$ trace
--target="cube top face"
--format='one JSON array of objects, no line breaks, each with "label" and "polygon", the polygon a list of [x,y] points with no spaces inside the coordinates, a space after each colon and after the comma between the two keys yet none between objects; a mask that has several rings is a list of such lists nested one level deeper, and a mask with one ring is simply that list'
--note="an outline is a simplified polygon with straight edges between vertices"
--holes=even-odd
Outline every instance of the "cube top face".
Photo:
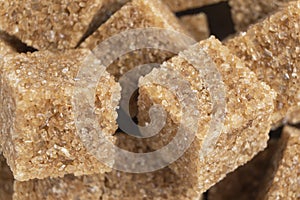
[{"label": "cube top face", "polygon": [[[86,147],[77,134],[74,120],[74,109],[72,106],[72,99],[74,90],[75,78],[85,58],[91,52],[87,50],[70,50],[65,52],[55,53],[47,51],[42,51],[29,54],[20,54],[13,56],[6,56],[4,60],[4,65],[2,70],[1,87],[1,99],[3,111],[1,115],[2,128],[1,126],[1,142],[3,147],[3,151],[13,172],[16,179],[21,181],[36,178],[55,177],[62,176],[67,173],[81,174],[102,173],[110,170],[87,151]],[[119,91],[119,86],[108,73],[100,79],[95,92],[95,107],[98,112],[100,126],[106,134],[110,135],[114,133],[117,128],[116,121],[117,114],[115,110],[117,105],[112,105],[113,97],[112,91]]]},{"label": "cube top face", "polygon": [[175,15],[171,12],[167,6],[163,4],[160,0],[135,0],[124,5],[118,12],[111,16],[109,20],[99,27],[85,42],[81,44],[81,48],[82,47],[88,48],[92,50],[100,43],[106,39],[125,30],[141,28],[148,28],[152,27],[163,28],[167,28],[179,31],[184,31]]},{"label": "cube top face", "polygon": [[250,27],[247,32],[227,41],[226,44],[228,48],[245,62],[246,66],[252,70],[257,75],[258,79],[265,82],[278,93],[276,101],[275,110],[273,117],[273,126],[275,127],[281,125],[286,115],[296,109],[300,101],[299,96],[300,72],[299,68],[300,62],[300,42],[299,38],[300,30],[300,1],[291,3],[287,6],[282,8],[276,13],[267,18],[263,21]]},{"label": "cube top face", "polygon": [[12,35],[15,35],[28,45],[36,48],[40,50],[54,50],[59,49],[74,48],[87,30],[89,25],[99,9],[103,7],[105,3],[109,2],[109,0],[93,0],[75,1],[69,0],[59,1],[55,0],[45,1],[32,1],[28,0],[14,1],[6,1],[0,1],[0,25],[0,29],[5,31]]}]

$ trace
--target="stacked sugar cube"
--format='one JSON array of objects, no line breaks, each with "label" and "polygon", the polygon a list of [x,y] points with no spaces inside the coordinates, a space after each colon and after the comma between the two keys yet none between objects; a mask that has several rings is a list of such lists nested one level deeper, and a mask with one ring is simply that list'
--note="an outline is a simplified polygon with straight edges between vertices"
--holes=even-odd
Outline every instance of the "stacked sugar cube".
[{"label": "stacked sugar cube", "polygon": [[[287,125],[299,124],[300,87],[300,1],[257,1],[257,6],[253,6],[249,1],[229,0],[236,29],[244,31],[222,42],[210,34],[207,18],[204,13],[177,18],[174,12],[215,4],[223,1],[217,0],[170,1],[166,0],[137,0],[49,1],[0,1],[0,106],[1,111],[0,118],[0,199],[189,199],[202,199],[202,192],[209,199],[296,199],[300,197],[299,129]],[[175,31],[188,37],[193,37],[195,44],[178,53],[161,51],[153,49],[141,49],[120,57],[105,70],[96,87],[94,98],[97,120],[106,137],[114,144],[132,152],[156,151],[169,143],[175,136],[182,119],[181,100],[164,86],[157,84],[157,80],[168,81],[168,73],[175,72],[179,78],[187,83],[196,96],[195,112],[199,113],[194,140],[179,159],[162,169],[152,172],[137,174],[118,171],[104,164],[92,154],[77,133],[75,109],[72,100],[76,87],[77,75],[83,65],[102,66],[101,60],[97,59],[97,46],[111,37],[124,31],[153,27]],[[134,67],[148,63],[159,63],[160,67],[153,70],[139,80],[139,95],[136,102],[138,109],[137,119],[140,125],[147,125],[150,121],[149,111],[153,105],[161,105],[166,113],[166,123],[162,130],[152,138],[136,139],[118,131],[117,110],[121,94],[119,79]],[[223,125],[216,136],[209,131],[213,117],[219,108],[214,106],[213,95],[199,67],[213,67],[218,71],[224,85],[224,114]],[[269,139],[270,130],[285,126],[279,139]],[[98,144],[97,149],[107,153],[106,145]],[[201,66],[187,60],[189,56],[201,62]],[[107,155],[113,166],[115,159],[115,154]],[[194,128],[187,125],[186,130]]]}]

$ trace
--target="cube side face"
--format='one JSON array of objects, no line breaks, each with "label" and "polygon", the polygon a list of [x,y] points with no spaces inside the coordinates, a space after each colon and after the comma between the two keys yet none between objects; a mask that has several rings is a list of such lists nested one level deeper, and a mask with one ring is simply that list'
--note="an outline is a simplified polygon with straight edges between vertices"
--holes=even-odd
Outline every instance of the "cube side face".
[{"label": "cube side face", "polygon": [[169,6],[171,10],[177,12],[186,10],[190,9],[197,8],[204,6],[218,3],[227,0],[191,0],[187,1],[183,0],[163,0],[163,2],[164,2]]},{"label": "cube side face", "polygon": [[[3,94],[1,98],[11,98],[15,104],[14,110],[10,111],[7,115],[2,117],[2,120],[8,120],[9,124],[9,128],[2,132],[1,136],[5,138],[7,142],[3,144],[4,150],[4,155],[8,155],[10,151],[14,154],[9,156],[8,160],[16,179],[22,181],[35,178],[58,177],[68,173],[72,173],[79,175],[97,173],[103,173],[111,170],[99,161],[87,151],[86,147],[77,134],[74,119],[74,109],[72,106],[72,97],[74,89],[74,79],[84,58],[88,55],[89,51],[85,50],[74,50],[58,54],[49,52],[38,52],[31,54],[21,54],[7,59],[4,68],[1,81],[8,85],[9,91]],[[118,86],[108,74],[101,81],[96,91],[96,108],[101,110],[99,121],[100,125],[107,134],[112,134],[117,129],[115,107],[112,106],[112,96],[110,89],[114,91]],[[4,110],[11,109],[14,104],[8,104]],[[11,151],[5,149],[7,145]]]},{"label": "cube side face", "polygon": [[280,143],[276,140],[272,139],[268,141],[268,147],[263,151],[258,154],[250,161],[236,170],[227,175],[224,179],[209,189],[209,198],[217,200],[228,199],[258,199],[259,193],[261,191],[265,191],[268,184],[265,177],[272,176],[269,172],[269,168],[271,167],[274,156],[280,149]]},{"label": "cube side face", "polygon": [[235,29],[238,31],[244,31],[252,24],[256,23],[267,16],[271,13],[275,11],[285,4],[291,1],[292,0],[277,0],[276,3],[272,0],[268,0],[264,1],[257,0],[253,1],[254,0],[229,0],[229,4],[231,7],[231,11],[233,20],[235,25]]},{"label": "cube side face", "polygon": [[300,7],[299,2],[294,2],[289,4],[289,6],[282,8],[282,10],[271,16],[262,22],[251,27],[246,33],[236,37],[226,42],[226,46],[236,55],[244,61],[247,67],[251,69],[257,75],[258,79],[265,82],[278,93],[276,101],[275,110],[272,121],[274,127],[280,126],[283,122],[285,117],[296,109],[300,101],[299,96],[300,73],[298,67],[300,65],[299,61],[300,43],[299,37],[300,31]]},{"label": "cube side face", "polygon": [[299,162],[300,158],[300,151],[299,153],[300,145],[300,130],[296,128],[290,127],[284,127],[283,134],[281,139],[283,144],[283,149],[279,156],[273,161],[276,163],[277,167],[274,172],[271,181],[270,179],[269,187],[265,196],[264,195],[265,199],[278,199],[282,198],[291,199],[295,199],[299,198],[299,181],[300,166]]},{"label": "cube side face", "polygon": [[[207,55],[211,57],[221,75],[225,85],[226,93],[226,116],[221,134],[217,140],[216,144],[212,144],[212,151],[202,158],[199,156],[206,150],[202,148],[203,139],[211,136],[206,134],[209,127],[201,126],[198,131],[197,136],[189,148],[184,155],[171,165],[171,169],[175,171],[179,176],[182,175],[187,176],[187,182],[191,184],[191,187],[200,188],[200,192],[204,192],[215,183],[225,177],[225,175],[251,159],[260,151],[266,147],[271,123],[271,116],[274,107],[273,102],[276,95],[266,84],[258,81],[254,73],[245,67],[242,61],[230,53],[228,49],[215,39],[212,38],[199,43],[199,47],[205,50]],[[140,90],[141,100],[148,100],[146,104],[150,104],[156,100],[162,98],[156,92],[147,85]],[[206,108],[200,107],[204,113],[206,113],[207,118],[202,117],[199,123],[207,124],[211,118],[211,102],[209,93],[207,99],[199,99],[200,105],[203,104]],[[171,60],[175,63],[169,67],[178,65],[182,73],[190,67],[185,62],[174,62],[181,59],[176,57]],[[140,107],[149,109],[150,105],[144,105],[146,102],[140,102]],[[148,119],[142,112],[141,117],[142,121]],[[164,129],[160,134],[169,134]],[[195,87],[201,91],[201,84]],[[203,90],[208,93],[207,89],[203,89],[201,97],[203,97]],[[198,80],[198,83],[205,82],[205,80]]]},{"label": "cube side face", "polygon": [[15,35],[28,45],[36,48],[40,50],[51,49],[53,50],[71,48],[75,47],[88,28],[89,24],[98,11],[106,3],[110,0],[76,1],[56,1],[34,2],[26,0],[21,1],[3,1],[0,3],[1,11],[0,15],[1,29],[12,35]]},{"label": "cube side face", "polygon": [[209,26],[206,14],[204,13],[198,13],[200,14],[192,15],[187,15],[180,18],[181,24],[186,27],[186,28],[197,41],[200,41],[209,38],[210,33]]},{"label": "cube side face", "polygon": [[62,178],[49,178],[41,180],[32,180],[25,182],[14,181],[14,191],[13,199],[18,200],[23,200],[29,198],[33,200],[37,200],[46,198],[50,200],[61,199],[99,199],[102,195],[104,186],[104,182],[105,174],[94,174],[96,175],[84,176],[76,177],[72,175],[68,175]]}]

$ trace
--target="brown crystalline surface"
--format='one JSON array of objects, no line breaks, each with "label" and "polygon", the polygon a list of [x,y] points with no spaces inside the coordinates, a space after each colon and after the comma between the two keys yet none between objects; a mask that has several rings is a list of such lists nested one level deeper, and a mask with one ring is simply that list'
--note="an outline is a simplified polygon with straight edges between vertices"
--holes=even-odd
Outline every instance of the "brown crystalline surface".
[{"label": "brown crystalline surface", "polygon": [[[88,152],[76,133],[74,121],[74,110],[72,106],[72,99],[75,80],[78,70],[84,59],[91,52],[88,50],[71,50],[64,52],[54,53],[47,51],[41,51],[33,53],[13,55],[6,55],[1,72],[1,80],[0,85],[1,91],[0,98],[2,107],[0,118],[1,130],[0,141],[3,148],[3,154],[7,159],[16,179],[21,181],[35,178],[56,177],[69,173],[80,175],[105,172],[110,170]],[[109,135],[114,133],[117,128],[116,121],[116,102],[119,97],[119,86],[107,72],[99,81],[99,84],[96,90],[95,104],[99,119],[100,125],[103,129],[104,133]],[[91,60],[91,64],[96,61]]]},{"label": "brown crystalline surface", "polygon": [[[118,1],[112,0],[75,0],[77,1],[69,0],[53,0],[47,1],[15,0],[11,1],[5,0],[0,1],[0,29],[5,31],[12,35],[16,36],[28,45],[40,50],[54,50],[59,49],[74,48],[88,29],[94,27],[88,27],[93,20],[102,20],[114,11],[113,9],[117,9],[127,1],[125,0]],[[92,26],[97,24],[92,23]]]},{"label": "brown crystalline surface", "polygon": [[235,29],[238,31],[245,31],[248,27],[248,26],[257,22],[261,19],[276,11],[279,8],[283,6],[288,2],[293,1],[291,0],[229,0],[229,3],[231,7],[232,17],[235,25]]},{"label": "brown crystalline surface", "polygon": [[163,0],[170,8],[173,11],[177,12],[200,7],[204,6],[218,3],[224,1],[228,1],[226,0]]},{"label": "brown crystalline surface", "polygon": [[[154,172],[144,173],[141,174],[127,173],[114,170],[110,173],[106,173],[106,180],[102,200],[117,200],[121,199],[128,200],[142,200],[146,199],[153,200],[163,199],[178,200],[176,199],[185,200],[200,200],[202,195],[196,191],[189,187],[189,185],[184,183],[182,178],[179,177],[167,167]],[[127,135],[118,133],[117,138],[117,143],[119,147],[127,150],[131,152],[146,152],[149,147],[147,145],[143,140],[137,140],[137,139]]]},{"label": "brown crystalline surface", "polygon": [[180,20],[183,26],[187,27],[186,28],[197,41],[200,41],[208,38],[210,34],[207,18],[205,13],[198,13],[200,14],[191,15],[187,15],[180,18]]},{"label": "brown crystalline surface", "polygon": [[[81,47],[87,48],[94,50],[100,43],[113,36],[124,31],[132,29],[156,27],[157,28],[171,29],[186,34],[186,32],[174,14],[170,11],[168,7],[161,2],[161,0],[133,0],[133,1],[125,5],[91,35],[85,42],[81,44]],[[115,76],[117,80],[125,73],[131,69],[139,65],[151,63],[160,63],[174,55],[174,53],[159,50],[143,49],[138,51],[133,51],[123,56],[117,55],[121,57],[108,67],[108,72]],[[115,46],[112,51],[116,48]]]},{"label": "brown crystalline surface", "polygon": [[[228,49],[217,40],[212,37],[199,43],[197,48],[202,48],[213,61],[222,76],[225,85],[226,95],[226,116],[223,128],[215,144],[211,145],[212,150],[207,156],[203,153],[207,150],[202,148],[202,142],[208,137],[213,137],[210,135],[206,135],[211,117],[212,107],[211,98],[203,79],[199,78],[199,72],[182,57],[178,55],[162,65],[162,69],[166,69],[171,68],[179,71],[184,78],[189,81],[193,90],[197,92],[199,113],[198,128],[195,139],[190,147],[179,160],[172,164],[170,168],[176,172],[179,176],[184,176],[187,183],[197,190],[203,192],[222,179],[228,173],[234,170],[239,166],[244,164],[267,146],[268,134],[270,127],[270,120],[273,109],[273,100],[276,95],[266,84],[258,81],[254,73],[245,67],[242,61],[230,53]],[[149,117],[146,112],[155,103],[163,106],[168,115],[165,127],[164,127],[157,137],[150,138],[149,144],[153,149],[158,149],[167,144],[174,135],[181,119],[180,104],[176,98],[168,89],[158,85],[151,85],[151,80],[156,78],[160,74],[159,70],[154,70],[144,78],[140,80],[139,110],[144,111],[139,113],[138,117],[142,125],[149,121]],[[195,59],[205,59],[200,57],[195,53]],[[206,156],[200,157],[201,154]]]},{"label": "brown crystalline surface", "polygon": [[300,101],[300,78],[300,72],[299,68],[300,64],[300,42],[299,38],[300,30],[300,1],[290,3],[287,7],[283,8],[275,14],[269,17],[262,22],[250,27],[246,33],[242,33],[238,36],[226,42],[227,47],[235,54],[245,62],[246,66],[256,73],[258,79],[265,82],[271,86],[278,94],[276,101],[275,110],[272,121],[275,128],[276,127],[286,120],[285,117],[294,111],[299,109]]},{"label": "brown crystalline surface", "polygon": [[12,199],[13,189],[13,177],[12,173],[6,163],[6,161],[2,154],[0,154],[0,200],[10,200]]},{"label": "brown crystalline surface", "polygon": [[281,153],[275,158],[274,162],[276,166],[274,171],[273,176],[269,177],[269,184],[265,194],[264,190],[260,195],[265,199],[270,199],[268,200],[277,199],[300,199],[300,189],[299,185],[300,181],[300,130],[292,127],[284,127],[283,134],[281,139],[283,144],[283,149]]},{"label": "brown crystalline surface", "polygon": [[24,182],[15,181],[14,186],[14,193],[13,200],[24,200],[29,199],[34,200],[47,199],[45,200],[68,199],[76,199],[80,200],[91,199],[100,199],[103,193],[104,179],[105,178],[104,174],[97,174],[93,175],[76,177],[72,175],[67,175],[62,178],[50,178],[39,180],[36,179]]},{"label": "brown crystalline surface", "polygon": [[280,143],[276,140],[270,140],[268,144],[268,148],[261,152],[257,155],[250,161],[233,172],[229,174],[221,181],[211,188],[209,190],[208,195],[208,199],[217,200],[235,199],[244,200],[252,200],[258,198],[258,192],[266,188],[266,184],[265,177],[269,175],[268,171],[271,166],[272,168],[272,160],[280,148]]},{"label": "brown crystalline surface", "polygon": [[[164,168],[155,172],[140,174],[134,174],[122,172],[116,170],[102,175],[92,175],[80,177],[76,177],[68,175],[63,178],[37,180],[33,180],[26,182],[20,182],[16,181],[14,185],[14,199],[17,200],[29,199],[33,200],[37,200],[46,198],[47,200],[62,199],[93,199],[114,200],[125,199],[123,200],[163,199],[168,199],[175,200],[180,199],[185,200],[199,200],[202,195],[192,190],[189,186],[182,183],[181,179],[168,168]],[[117,133],[118,145],[119,146],[128,150],[137,152],[149,148],[140,141],[138,142],[132,138],[121,133]]]}]

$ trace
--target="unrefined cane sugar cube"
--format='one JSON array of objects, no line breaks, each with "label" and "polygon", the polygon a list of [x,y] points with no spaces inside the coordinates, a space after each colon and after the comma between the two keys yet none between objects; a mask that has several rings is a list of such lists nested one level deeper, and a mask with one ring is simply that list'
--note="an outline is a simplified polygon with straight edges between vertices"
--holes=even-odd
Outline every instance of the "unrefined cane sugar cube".
[{"label": "unrefined cane sugar cube", "polygon": [[[1,72],[0,93],[1,111],[0,120],[1,128],[0,141],[3,149],[3,153],[14,174],[15,179],[23,181],[35,178],[58,177],[68,174],[82,175],[96,173],[103,173],[111,170],[95,158],[95,156],[88,152],[84,143],[80,139],[76,132],[74,120],[74,109],[72,105],[72,98],[74,95],[75,83],[77,74],[82,64],[97,64],[98,62],[95,58],[89,57],[89,63],[84,63],[87,56],[90,55],[90,50],[71,50],[55,53],[47,51],[41,51],[32,53],[9,55],[5,56]],[[99,83],[95,90],[95,112],[99,120],[99,125],[110,140],[114,140],[111,134],[113,134],[117,128],[116,121],[117,114],[115,110],[119,99],[120,87],[106,71],[103,76],[99,79]],[[113,160],[113,156],[109,159]]]},{"label": "unrefined cane sugar cube", "polygon": [[290,0],[237,0],[229,0],[229,3],[231,7],[231,11],[233,20],[235,25],[235,29],[238,31],[246,31],[247,29],[250,25],[255,23],[264,18],[286,4],[286,3],[292,1]]},{"label": "unrefined cane sugar cube", "polygon": [[24,182],[14,181],[14,189],[13,200],[24,200],[28,199],[35,200],[45,199],[49,200],[62,199],[99,199],[102,197],[103,193],[105,174],[97,174],[93,175],[88,175],[76,177],[72,175],[67,175],[62,178],[53,178],[39,179],[31,180]]},{"label": "unrefined cane sugar cube", "polygon": [[218,3],[227,0],[187,0],[163,0],[170,8],[173,11],[177,12],[200,7],[204,6]]},{"label": "unrefined cane sugar cube", "polygon": [[32,0],[12,1],[4,0],[0,2],[0,29],[5,31],[17,37],[28,45],[40,50],[51,50],[75,48],[78,43],[87,31],[96,28],[92,26],[96,26],[107,18],[108,18],[110,14],[116,10],[122,5],[128,1],[124,0],[119,1],[109,0],[99,0],[83,1],[79,0],[73,1],[69,0],[65,1],[56,1],[52,0],[48,1],[30,1]]},{"label": "unrefined cane sugar cube", "polygon": [[[62,178],[49,178],[41,180],[32,180],[25,182],[16,181],[14,184],[14,199],[19,200],[28,199],[37,200],[45,198],[45,194],[47,194],[47,199],[92,199],[115,200],[123,199],[126,200],[136,199],[134,200],[151,199],[173,199],[200,200],[202,195],[191,189],[188,185],[182,184],[182,180],[167,167],[154,172],[141,174],[127,173],[115,170],[104,174],[97,174],[79,177],[68,175]],[[141,141],[137,142],[133,137],[129,137],[122,133],[116,133],[117,145],[130,151],[138,152],[147,148],[149,148]]]},{"label": "unrefined cane sugar cube", "polygon": [[273,123],[273,128],[279,126],[287,120],[286,117],[296,110],[299,110],[300,98],[300,91],[299,87],[300,83],[300,72],[299,68],[300,64],[300,41],[299,37],[300,31],[300,1],[296,1],[290,3],[279,11],[261,22],[252,26],[244,33],[227,41],[226,45],[233,53],[244,61],[246,66],[256,74],[259,80],[266,82],[273,89],[278,93],[272,121]]},{"label": "unrefined cane sugar cube", "polygon": [[254,199],[258,199],[259,191],[264,190],[268,184],[265,177],[272,176],[269,169],[272,168],[272,163],[275,156],[277,152],[281,150],[280,146],[280,142],[272,138],[268,143],[268,148],[258,154],[250,161],[236,170],[227,175],[223,180],[219,182],[211,188],[210,188],[208,193],[209,199],[217,200],[232,199],[249,200]]},{"label": "unrefined cane sugar cube", "polygon": [[187,27],[186,28],[197,41],[200,41],[209,37],[210,33],[210,32],[206,15],[205,13],[198,13],[200,14],[190,15],[186,15],[180,18],[180,20],[183,26]]},{"label": "unrefined cane sugar cube", "polygon": [[296,128],[286,126],[283,130],[281,141],[282,147],[279,151],[273,162],[275,167],[269,169],[272,171],[268,173],[272,174],[267,178],[268,184],[265,190],[261,189],[260,196],[264,199],[299,199],[300,193],[299,185],[300,179],[300,130]]},{"label": "unrefined cane sugar cube", "polygon": [[[188,34],[188,32],[181,26],[179,21],[174,14],[170,11],[168,7],[161,2],[161,0],[134,0],[125,5],[113,15],[89,37],[81,45],[81,47],[88,48],[92,50],[96,49],[96,57],[97,55],[97,46],[104,41],[109,38],[127,30],[136,29],[142,30],[142,28],[149,28],[153,27],[174,30],[182,33],[183,34]],[[124,55],[117,55],[119,56],[118,60],[114,61],[107,69],[109,73],[113,75],[118,79],[125,73],[137,66],[150,63],[161,63],[174,55],[174,53],[156,49],[146,49],[146,46],[145,49],[137,50]],[[123,48],[119,46],[112,48],[112,52],[117,48]],[[153,42],[157,42],[154,37]],[[151,39],[149,36],[146,40]]]},{"label": "unrefined cane sugar cube", "polygon": [[0,200],[10,200],[12,199],[13,189],[13,183],[14,181],[12,173],[9,168],[7,164],[5,159],[1,153],[0,154]]},{"label": "unrefined cane sugar cube", "polygon": [[[249,70],[240,59],[230,53],[229,49],[224,46],[216,38],[212,37],[210,39],[202,41],[191,49],[189,53],[193,56],[193,60],[204,60],[203,67],[211,67],[211,61],[215,65],[221,76],[224,83],[225,91],[225,104],[226,104],[224,124],[218,137],[207,133],[212,116],[212,112],[216,112],[212,107],[212,98],[210,93],[203,77],[199,77],[200,73],[197,69],[198,66],[193,66],[183,55],[185,51],[162,65],[160,69],[155,69],[145,77],[140,79],[139,87],[139,111],[138,118],[141,125],[145,125],[150,120],[147,112],[153,104],[159,104],[164,108],[167,114],[166,125],[157,136],[151,138],[147,141],[150,147],[155,149],[159,149],[169,143],[176,133],[182,119],[181,108],[181,104],[171,91],[164,87],[153,83],[153,82],[163,71],[174,70],[179,71],[182,77],[190,83],[192,91],[196,92],[196,96],[198,100],[199,115],[197,132],[196,136],[188,150],[178,160],[169,166],[177,175],[185,177],[186,182],[193,188],[201,192],[204,192],[223,178],[229,173],[253,158],[258,152],[263,150],[267,145],[268,135],[271,125],[271,115],[273,111],[276,94],[269,86],[258,80],[254,73]],[[207,55],[198,54],[202,49]],[[211,137],[212,140],[204,146],[204,141],[210,141]],[[197,127],[187,127],[185,128],[192,129]],[[174,88],[181,86],[175,84]],[[212,61],[207,60],[208,56]]]}]

